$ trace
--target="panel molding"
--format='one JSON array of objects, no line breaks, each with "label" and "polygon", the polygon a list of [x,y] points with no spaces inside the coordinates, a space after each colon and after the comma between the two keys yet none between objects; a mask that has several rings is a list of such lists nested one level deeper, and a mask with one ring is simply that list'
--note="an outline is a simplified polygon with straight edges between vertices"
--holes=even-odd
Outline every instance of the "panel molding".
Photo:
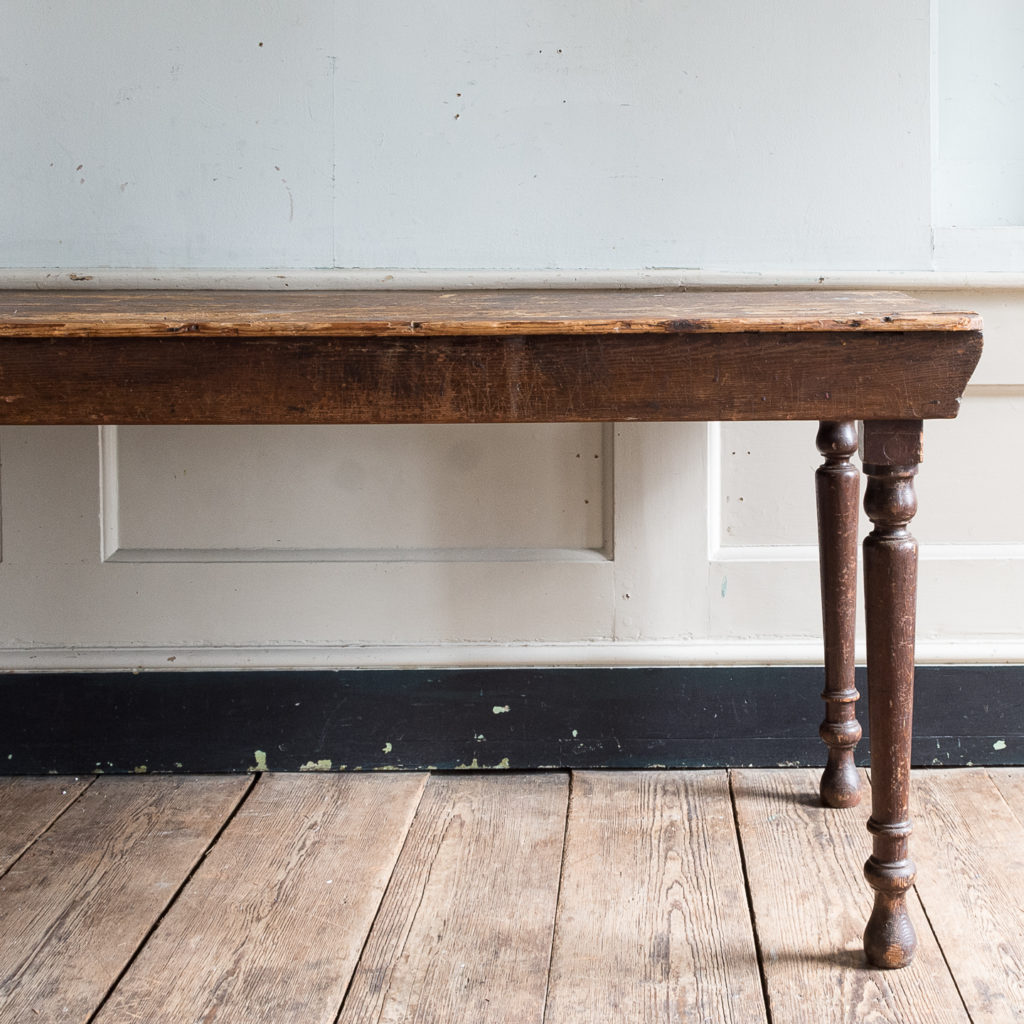
[{"label": "panel molding", "polygon": [[[817,544],[788,544],[766,545],[731,543],[723,543],[722,458],[721,423],[709,423],[707,437],[707,493],[708,497],[707,536],[708,563],[712,566],[722,565],[778,563],[795,564],[819,561]],[[919,543],[919,558],[921,562],[991,562],[1024,561],[1024,543],[1013,542],[997,543]],[[808,479],[808,500],[813,500],[812,478]],[[1024,390],[1020,385],[1011,390],[1016,397]]]},{"label": "panel molding", "polygon": [[[695,640],[688,642],[648,642],[602,641],[558,644],[546,643],[499,644],[493,643],[411,644],[330,646],[326,645],[206,646],[14,647],[0,649],[0,673],[42,673],[110,671],[141,673],[172,668],[187,671],[355,669],[472,668],[591,668],[821,665],[823,652],[819,639],[747,640],[739,639]],[[916,647],[918,665],[1024,664],[1024,638],[921,640]],[[863,642],[857,643],[856,660],[863,664],[866,653]]]},{"label": "panel molding", "polygon": [[602,545],[596,548],[526,547],[348,547],[326,548],[238,547],[131,548],[120,545],[120,492],[119,427],[110,425],[98,426],[99,509],[101,561],[108,563],[148,564],[155,563],[298,563],[505,562],[604,562],[613,560],[614,540],[613,484],[615,455],[614,432],[611,424],[603,424],[601,432]]},{"label": "panel molding", "polygon": [[104,558],[105,562],[138,564],[155,563],[312,563],[335,562],[343,563],[476,562],[600,562],[611,561],[601,549],[540,548],[332,548],[328,549],[306,548],[218,548],[214,549],[192,548],[169,549],[151,548],[122,548],[118,547]]},{"label": "panel molding", "polygon": [[[713,565],[743,563],[796,563],[818,562],[818,548],[813,545],[730,545],[709,550],[709,560]],[[1006,543],[948,544],[919,544],[919,557],[921,562],[1009,561],[1024,560],[1024,544],[1009,542]]]},{"label": "panel molding", "polygon": [[268,269],[214,269],[104,267],[54,268],[0,268],[0,288],[151,289],[249,289],[254,290],[329,289],[352,290],[527,288],[674,288],[741,289],[806,288],[817,290],[853,289],[950,290],[979,289],[1024,289],[1024,273],[1017,271],[976,271],[961,269],[882,270],[878,271],[798,268],[786,271],[753,269],[734,271],[668,268],[553,270],[459,270],[406,268]]}]

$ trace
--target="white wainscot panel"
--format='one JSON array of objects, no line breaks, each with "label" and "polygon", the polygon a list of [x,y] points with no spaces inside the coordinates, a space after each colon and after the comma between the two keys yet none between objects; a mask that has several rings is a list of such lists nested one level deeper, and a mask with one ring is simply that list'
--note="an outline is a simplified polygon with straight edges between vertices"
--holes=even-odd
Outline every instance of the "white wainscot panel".
[{"label": "white wainscot panel", "polygon": [[[386,648],[394,648],[403,664],[432,664],[437,650],[456,645],[493,647],[491,662],[501,665],[503,644],[583,643],[612,637],[614,629],[613,562],[596,546],[611,535],[600,524],[606,457],[602,442],[611,429],[601,427],[524,429],[463,428],[437,431],[430,464],[458,500],[428,494],[430,535],[417,526],[417,496],[399,477],[386,477],[375,497],[389,508],[363,510],[374,523],[361,523],[362,543],[382,538],[389,523],[406,529],[402,542],[458,545],[447,550],[408,548],[415,557],[394,557],[384,549],[353,561],[317,559],[318,549],[290,549],[279,558],[233,558],[226,549],[209,548],[199,559],[143,557],[136,563],[101,559],[101,509],[103,492],[95,427],[16,427],[2,430],[4,562],[0,563],[0,597],[4,610],[1,666],[66,668],[71,655],[92,667],[191,661],[191,665],[242,663],[261,662],[260,650],[275,658],[274,665],[305,664],[320,651],[329,651],[318,663],[360,663],[359,649],[377,647],[376,663],[387,663]],[[152,506],[148,535],[132,533],[135,543],[239,543],[231,519],[244,520],[267,497],[284,514],[288,497],[302,494],[303,465],[289,473],[281,450],[283,483],[254,472],[244,506],[232,508],[231,480],[218,492],[210,476],[205,491],[217,529],[202,535],[203,522],[187,524],[181,537],[172,521],[183,513],[174,503],[158,508],[166,495],[137,496],[128,509]],[[489,461],[504,460],[502,473],[480,470],[475,489],[461,477],[472,476],[467,449],[475,433]],[[271,539],[321,543],[315,519],[303,526],[301,521]],[[505,532],[489,519],[522,512],[523,522]],[[470,549],[465,545],[488,542],[553,546]],[[364,466],[369,471],[386,451],[367,438],[371,454]],[[271,536],[266,522],[247,538],[261,544]],[[174,469],[174,460],[150,464],[149,473]],[[297,463],[306,463],[306,447],[288,449]],[[461,450],[462,468],[445,466]],[[417,433],[431,438],[433,431],[408,430],[409,444]],[[314,444],[308,454],[314,466],[321,454]],[[233,450],[252,452],[240,439]],[[222,470],[233,464],[220,452]],[[199,450],[205,431],[193,435]],[[175,453],[193,460],[185,446]],[[437,505],[452,515],[446,524]]]},{"label": "white wainscot panel", "polygon": [[104,549],[108,559],[118,561],[377,561],[396,560],[601,558],[606,543],[605,530],[605,431],[600,425],[573,425],[181,427],[103,428]]},{"label": "white wainscot panel", "polygon": [[[981,501],[997,480],[1003,479],[1004,448],[992,442],[1024,415],[1024,396],[990,395],[981,390],[965,399],[958,419],[925,421],[924,461],[915,483],[920,506],[911,528],[928,557],[943,557],[948,547],[979,546],[976,557],[991,557],[990,545],[1008,546],[1002,554],[1012,558],[1024,554],[1024,537],[1019,510],[1024,490],[1014,477],[1002,483],[1013,490],[1000,501]],[[733,423],[721,425],[717,538],[712,524],[712,555],[719,560],[816,557],[816,525],[814,471],[821,461],[814,446],[815,425],[806,423]],[[862,536],[871,526],[861,511]]]},{"label": "white wainscot panel", "polygon": [[[958,643],[963,657],[979,656],[1000,658],[999,650],[1018,644],[1024,629],[1019,610],[1024,604],[1024,533],[1018,512],[1024,497],[1024,482],[1003,470],[1005,447],[993,442],[1024,414],[1024,397],[1011,389],[981,387],[968,394],[958,420],[925,422],[925,459],[916,482],[920,508],[911,527],[921,546],[918,630],[920,660],[956,660]],[[747,640],[762,637],[816,640],[820,632],[813,476],[820,461],[813,444],[814,424],[768,423],[723,425],[709,429],[709,498],[710,636]],[[871,528],[861,511],[861,537]],[[998,500],[992,500],[995,482],[999,482]]]},{"label": "white wainscot panel", "polygon": [[[717,447],[718,481],[710,496],[718,506],[710,522],[712,556],[731,557],[736,549],[740,549],[739,557],[751,558],[750,548],[816,544],[814,472],[820,461],[815,444],[817,424],[806,422],[756,422],[752,423],[726,423],[709,428],[712,451]],[[786,551],[778,554],[791,557],[793,553]]]}]

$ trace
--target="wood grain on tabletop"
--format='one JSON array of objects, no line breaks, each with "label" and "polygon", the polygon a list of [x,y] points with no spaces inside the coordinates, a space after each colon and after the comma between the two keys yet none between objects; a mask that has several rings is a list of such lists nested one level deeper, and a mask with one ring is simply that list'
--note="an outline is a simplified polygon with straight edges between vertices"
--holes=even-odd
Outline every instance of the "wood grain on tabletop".
[{"label": "wood grain on tabletop", "polygon": [[0,880],[0,1013],[4,1020],[87,1022],[252,782],[248,777],[165,777],[155,776],[101,777],[43,834]]},{"label": "wood grain on tabletop", "polygon": [[904,1024],[909,1021],[926,1021],[930,1024],[971,1024],[916,896],[907,898],[920,940],[915,961],[897,971],[868,968],[865,962],[861,936],[872,905],[872,895],[861,870],[871,847],[865,824],[868,812],[864,806],[835,809],[820,806],[817,770],[776,769],[732,771],[736,811],[773,1024],[796,1024],[808,1021],[808,1001],[813,1002],[814,1019],[832,1024]]},{"label": "wood grain on tabletop", "polygon": [[358,775],[307,773],[264,775],[104,1007],[95,1024],[122,1024],[129,1019],[164,1024],[201,1020],[227,1024],[276,1024],[300,1020],[307,1024],[333,1024],[419,800],[426,774]]},{"label": "wood grain on tabletop", "polygon": [[767,1020],[755,945],[745,892],[726,771],[681,772],[639,772],[574,772],[573,785],[545,1024],[589,1024],[594,1021],[642,1024],[672,1021],[714,1021],[723,1024],[751,1024]]},{"label": "wood grain on tabletop", "polygon": [[431,777],[362,956],[338,1024],[541,1024],[559,881],[569,780],[564,774],[459,774]]},{"label": "wood grain on tabletop", "polygon": [[277,334],[372,335],[460,335],[520,333],[681,333],[747,330],[790,331],[922,330],[959,331],[980,329],[980,317],[969,311],[935,311],[929,304],[897,292],[717,291],[579,289],[575,290],[349,291],[235,291],[155,290],[133,291],[69,290],[0,291],[0,334],[41,337],[85,335],[166,335],[178,332],[264,336]]}]

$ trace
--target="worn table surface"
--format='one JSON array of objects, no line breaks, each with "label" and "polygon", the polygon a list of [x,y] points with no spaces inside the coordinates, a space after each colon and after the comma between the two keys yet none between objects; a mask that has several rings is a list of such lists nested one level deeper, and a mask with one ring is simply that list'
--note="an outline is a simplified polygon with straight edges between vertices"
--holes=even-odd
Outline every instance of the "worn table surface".
[{"label": "worn table surface", "polygon": [[980,318],[971,312],[935,312],[929,304],[892,292],[698,292],[641,290],[447,291],[377,291],[0,291],[0,335],[62,336],[163,335],[180,331],[257,336],[308,334],[340,336],[525,334],[671,333],[754,331],[940,331],[980,329]]},{"label": "worn table surface", "polygon": [[337,292],[0,291],[0,423],[416,423],[817,419],[821,420],[950,418],[957,414],[960,396],[981,353],[980,321],[974,313],[939,311],[898,293],[581,291]]}]

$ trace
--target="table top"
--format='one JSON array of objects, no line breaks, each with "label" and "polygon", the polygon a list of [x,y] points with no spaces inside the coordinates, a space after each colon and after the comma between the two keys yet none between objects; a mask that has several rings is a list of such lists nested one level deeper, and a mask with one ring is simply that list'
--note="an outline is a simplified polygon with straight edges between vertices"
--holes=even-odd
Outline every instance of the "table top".
[{"label": "table top", "polygon": [[616,290],[598,290],[362,291],[47,291],[0,291],[0,337],[157,336],[180,332],[242,336],[480,336],[518,334],[678,334],[747,332],[980,331],[980,318],[973,312],[937,311],[926,303],[896,292],[879,292]]},{"label": "table top", "polygon": [[981,354],[980,318],[969,312],[939,310],[896,292],[702,292],[629,290],[411,292],[407,291],[82,291],[0,291],[0,424],[422,423],[818,419],[913,420],[956,417],[962,392]]}]

